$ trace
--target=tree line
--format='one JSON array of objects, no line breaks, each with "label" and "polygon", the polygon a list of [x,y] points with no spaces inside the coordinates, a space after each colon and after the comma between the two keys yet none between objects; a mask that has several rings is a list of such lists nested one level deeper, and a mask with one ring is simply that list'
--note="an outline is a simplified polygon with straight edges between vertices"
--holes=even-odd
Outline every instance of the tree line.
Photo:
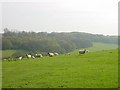
[{"label": "tree line", "polygon": [[33,32],[24,32],[26,31],[16,32],[10,31],[9,29],[5,28],[4,30],[4,34],[2,36],[2,50],[9,50],[7,49],[16,50],[24,50],[36,52],[53,52],[64,53],[69,52],[76,49],[82,48],[86,48],[92,46],[92,42],[99,42],[117,44],[118,38],[117,36],[107,36],[96,34],[85,33],[77,32],[72,32],[66,33],[62,32],[60,33],[54,32],[50,33],[44,32],[37,32],[39,33]]}]

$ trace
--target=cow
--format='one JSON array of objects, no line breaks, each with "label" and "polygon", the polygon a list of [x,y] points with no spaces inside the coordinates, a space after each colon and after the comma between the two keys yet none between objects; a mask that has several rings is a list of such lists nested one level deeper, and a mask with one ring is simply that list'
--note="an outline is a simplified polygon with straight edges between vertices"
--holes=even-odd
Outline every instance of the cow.
[{"label": "cow", "polygon": [[85,54],[86,50],[87,49],[82,49],[84,50],[79,50],[79,54]]},{"label": "cow", "polygon": [[55,55],[52,53],[48,53],[49,56],[52,57]]},{"label": "cow", "polygon": [[58,53],[54,53],[55,56],[60,55]]},{"label": "cow", "polygon": [[69,53],[67,53],[67,55],[72,55]]},{"label": "cow", "polygon": [[86,50],[87,54],[89,51],[90,50]]},{"label": "cow", "polygon": [[36,57],[34,56],[30,56],[34,59]]},{"label": "cow", "polygon": [[27,54],[26,53],[27,58],[31,58],[32,56],[33,55]]},{"label": "cow", "polygon": [[21,56],[17,58],[20,60],[22,60],[23,57]]},{"label": "cow", "polygon": [[41,54],[35,54],[35,57],[39,57],[39,58],[44,56]]}]

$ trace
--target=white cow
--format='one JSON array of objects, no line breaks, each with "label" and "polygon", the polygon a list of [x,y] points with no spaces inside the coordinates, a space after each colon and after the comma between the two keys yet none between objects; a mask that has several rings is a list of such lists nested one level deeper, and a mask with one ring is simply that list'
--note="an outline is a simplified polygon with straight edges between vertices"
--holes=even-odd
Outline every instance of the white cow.
[{"label": "white cow", "polygon": [[52,53],[48,53],[49,56],[52,57],[55,55]]},{"label": "white cow", "polygon": [[56,56],[60,54],[56,53],[54,53],[55,56],[56,54]]},{"label": "white cow", "polygon": [[23,57],[21,56],[17,59],[22,60]]},{"label": "white cow", "polygon": [[79,54],[85,54],[86,50],[87,49],[82,49],[84,50],[79,50]]},{"label": "white cow", "polygon": [[33,60],[35,57],[36,56],[32,56]]},{"label": "white cow", "polygon": [[89,50],[86,50],[86,52],[89,52]]},{"label": "white cow", "polygon": [[27,58],[31,58],[32,56],[33,55],[27,54],[26,53]]},{"label": "white cow", "polygon": [[35,57],[43,57],[43,55],[41,54],[35,54]]}]

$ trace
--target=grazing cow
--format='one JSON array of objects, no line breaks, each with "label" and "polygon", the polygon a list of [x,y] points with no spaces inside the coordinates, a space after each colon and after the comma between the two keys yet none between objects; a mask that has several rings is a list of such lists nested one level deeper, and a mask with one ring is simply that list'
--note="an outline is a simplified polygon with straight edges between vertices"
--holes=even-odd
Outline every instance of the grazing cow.
[{"label": "grazing cow", "polygon": [[27,54],[26,53],[27,58],[31,58],[32,56],[33,55]]},{"label": "grazing cow", "polygon": [[82,50],[79,50],[79,54],[85,54],[86,50],[86,49]]},{"label": "grazing cow", "polygon": [[5,61],[8,59],[3,59]]},{"label": "grazing cow", "polygon": [[32,56],[33,60],[35,57],[36,56]]},{"label": "grazing cow", "polygon": [[22,60],[23,57],[21,56],[17,59]]},{"label": "grazing cow", "polygon": [[35,57],[39,57],[39,58],[44,56],[41,54],[35,54]]},{"label": "grazing cow", "polygon": [[70,53],[67,53],[67,55],[70,55]]},{"label": "grazing cow", "polygon": [[86,50],[86,52],[89,52],[89,50]]},{"label": "grazing cow", "polygon": [[48,53],[49,56],[52,57],[55,55],[52,53]]},{"label": "grazing cow", "polygon": [[38,55],[41,57],[43,57],[43,55],[41,54]]},{"label": "grazing cow", "polygon": [[55,56],[60,55],[58,53],[54,53]]}]

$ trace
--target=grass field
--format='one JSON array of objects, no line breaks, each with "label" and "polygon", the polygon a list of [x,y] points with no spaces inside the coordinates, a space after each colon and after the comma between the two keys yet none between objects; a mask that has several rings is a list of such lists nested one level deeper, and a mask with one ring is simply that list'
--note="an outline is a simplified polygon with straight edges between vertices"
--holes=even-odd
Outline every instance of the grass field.
[{"label": "grass field", "polygon": [[87,48],[88,49],[93,52],[93,51],[97,51],[104,50],[114,49],[118,48],[118,45],[114,44],[110,44],[102,43],[93,43],[93,47]]},{"label": "grass field", "polygon": [[113,50],[107,50],[101,51],[104,49],[95,50],[91,48],[93,51],[86,54],[80,55],[78,55],[78,52],[74,51],[75,52],[70,55],[61,55],[53,57],[45,57],[37,59],[26,59],[19,61],[3,61],[3,83],[3,87],[8,88],[12,87],[13,88],[58,88],[102,88],[117,88],[118,86],[118,51],[117,49]]},{"label": "grass field", "polygon": [[[111,44],[101,43],[93,43],[93,46],[88,48],[84,48],[87,49],[91,52],[101,51],[106,50],[117,49],[118,47],[119,46],[115,44]],[[76,50],[70,53],[74,54],[77,53],[78,53],[79,49]]]},{"label": "grass field", "polygon": [[2,56],[4,57],[8,57],[13,56],[11,55],[17,51],[15,50],[4,50],[2,51],[0,51],[0,54],[2,52]]}]

